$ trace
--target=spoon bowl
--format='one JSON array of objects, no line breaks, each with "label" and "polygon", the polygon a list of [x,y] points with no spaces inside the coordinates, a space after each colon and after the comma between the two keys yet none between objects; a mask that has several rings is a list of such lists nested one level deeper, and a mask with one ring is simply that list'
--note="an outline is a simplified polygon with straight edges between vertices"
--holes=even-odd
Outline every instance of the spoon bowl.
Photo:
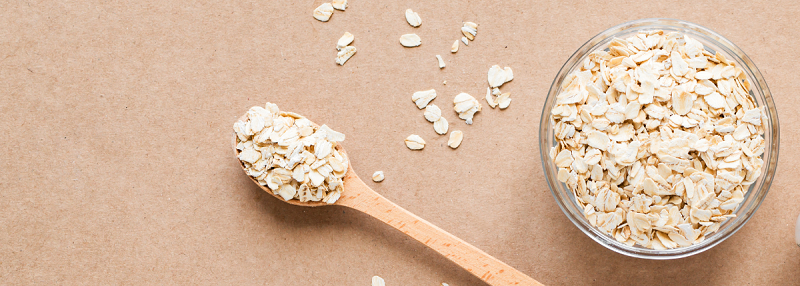
[{"label": "spoon bowl", "polygon": [[[302,202],[299,200],[293,199],[289,200],[285,200],[280,196],[276,194],[269,188],[261,184],[253,177],[248,175],[247,177],[254,183],[267,193],[273,196],[282,201],[293,205],[310,207],[314,207],[332,205],[321,201],[312,201]],[[232,138],[232,146],[237,158],[240,151],[237,148],[237,136],[234,131]],[[346,153],[346,152],[341,146],[341,144],[336,144],[335,148],[343,157],[348,159],[349,163],[349,158]],[[346,177],[342,179],[344,182],[347,175],[354,174],[354,172],[351,167],[351,164],[348,163],[347,166]],[[241,116],[237,121],[247,121],[247,114]],[[317,130],[320,126],[313,122],[311,122],[312,126]],[[245,170],[245,164],[239,160],[238,160],[243,170]],[[336,202],[338,203],[341,198]]]}]

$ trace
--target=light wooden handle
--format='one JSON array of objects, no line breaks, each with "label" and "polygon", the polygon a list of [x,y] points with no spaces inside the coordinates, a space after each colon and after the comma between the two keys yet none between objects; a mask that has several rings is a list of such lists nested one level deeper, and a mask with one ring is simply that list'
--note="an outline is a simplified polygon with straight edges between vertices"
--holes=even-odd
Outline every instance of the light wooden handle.
[{"label": "light wooden handle", "polygon": [[346,206],[370,215],[399,230],[422,243],[446,257],[490,285],[543,285],[530,277],[491,256],[479,249],[411,213],[375,192],[356,176],[351,171],[345,181],[345,192],[336,204]]}]

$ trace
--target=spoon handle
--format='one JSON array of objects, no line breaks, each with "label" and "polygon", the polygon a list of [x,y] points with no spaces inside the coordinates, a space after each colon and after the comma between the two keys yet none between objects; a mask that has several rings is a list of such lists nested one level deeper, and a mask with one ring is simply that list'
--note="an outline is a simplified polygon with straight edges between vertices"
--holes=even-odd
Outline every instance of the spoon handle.
[{"label": "spoon handle", "polygon": [[365,213],[399,230],[441,254],[484,281],[490,285],[543,285],[530,277],[473,246],[393,203],[371,189],[356,176],[347,176],[345,183],[345,194],[336,203]]}]

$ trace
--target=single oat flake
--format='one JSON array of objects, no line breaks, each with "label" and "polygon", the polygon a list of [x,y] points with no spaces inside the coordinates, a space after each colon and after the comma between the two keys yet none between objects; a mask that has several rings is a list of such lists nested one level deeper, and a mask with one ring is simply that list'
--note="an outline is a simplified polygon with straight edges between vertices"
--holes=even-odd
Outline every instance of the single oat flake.
[{"label": "single oat flake", "polygon": [[441,114],[441,109],[437,106],[434,104],[429,104],[425,107],[424,116],[428,122],[434,123],[442,117]]},{"label": "single oat flake", "polygon": [[337,64],[342,65],[353,56],[356,52],[356,48],[352,46],[346,46],[337,53],[336,62]]},{"label": "single oat flake", "polygon": [[345,10],[347,6],[347,0],[333,0],[332,3],[332,7],[337,10],[344,11],[346,11]]},{"label": "single oat flake", "polygon": [[408,136],[404,141],[407,147],[412,150],[420,150],[424,148],[425,144],[425,142],[420,136],[412,134],[413,135]]},{"label": "single oat flake", "polygon": [[485,99],[487,103],[491,108],[495,108],[498,104],[497,105],[496,99],[492,92],[492,89],[488,87],[487,88],[487,92],[485,98]]},{"label": "single oat flake", "polygon": [[421,39],[418,35],[414,34],[405,34],[400,37],[400,42],[402,46],[407,47],[416,47],[420,45],[421,45]]},{"label": "single oat flake", "polygon": [[481,104],[475,98],[470,95],[466,93],[459,93],[454,99],[454,109],[461,119],[465,120],[466,124],[472,125],[473,121],[473,117],[475,113],[481,111]]},{"label": "single oat flake", "polygon": [[415,92],[412,96],[412,101],[416,104],[419,109],[423,109],[427,106],[429,102],[436,98],[437,95],[435,89],[432,89],[428,90]]},{"label": "single oat flake", "polygon": [[475,37],[477,34],[477,24],[472,22],[465,22],[461,29],[461,31],[463,35],[462,41],[464,41],[466,46],[466,42],[465,39],[471,41],[473,41]]},{"label": "single oat flake", "polygon": [[463,139],[463,132],[458,130],[456,130],[452,132],[451,131],[450,136],[448,142],[448,146],[454,149],[458,148],[460,145]]},{"label": "single oat flake", "polygon": [[504,69],[497,65],[493,65],[489,70],[488,75],[488,81],[491,88],[499,87],[505,83],[511,81],[513,78],[513,73],[510,67],[507,67]]},{"label": "single oat flake", "polygon": [[496,98],[496,103],[499,107],[502,111],[502,109],[505,109],[509,106],[511,102],[510,93],[504,93],[502,94]]},{"label": "single oat flake", "polygon": [[347,32],[345,32],[343,36],[337,41],[337,50],[340,50],[345,47],[349,45],[353,42],[354,38],[354,37],[351,33]]},{"label": "single oat flake", "polygon": [[333,11],[333,7],[331,3],[323,3],[314,10],[313,13],[314,18],[320,21],[325,22],[329,21],[329,20],[332,15]]},{"label": "single oat flake", "polygon": [[372,286],[385,286],[385,282],[384,279],[378,276],[373,276],[372,279]]},{"label": "single oat flake", "polygon": [[475,34],[476,36],[477,31],[469,27],[465,26],[461,28],[461,29],[463,36],[467,38],[467,39],[471,41],[474,40]]},{"label": "single oat flake", "polygon": [[375,171],[372,176],[372,180],[375,182],[381,182],[383,181],[385,177],[384,176],[384,172],[382,171]]},{"label": "single oat flake", "polygon": [[478,26],[479,25],[473,22],[464,22],[464,26],[467,27],[471,28],[472,29],[477,31]]},{"label": "single oat flake", "polygon": [[451,53],[456,53],[458,51],[459,47],[459,42],[460,41],[456,40],[451,47]]},{"label": "single oat flake", "polygon": [[418,27],[421,25],[422,21],[418,13],[417,12],[413,12],[410,8],[405,11],[405,17],[408,23],[413,27]]},{"label": "single oat flake", "polygon": [[443,135],[447,133],[449,126],[448,122],[447,121],[444,117],[440,117],[439,119],[434,122],[434,129],[437,134]]},{"label": "single oat flake", "polygon": [[439,68],[441,69],[445,67],[445,63],[440,55],[436,55],[436,56],[438,63]]},{"label": "single oat flake", "polygon": [[[735,211],[743,201],[750,187],[762,175],[766,116],[762,107],[758,107],[750,94],[750,84],[743,70],[720,54],[707,51],[701,42],[685,34],[654,30],[640,32],[627,38],[610,40],[608,49],[591,52],[582,64],[564,78],[550,114],[550,120],[557,143],[549,152],[550,158],[557,167],[557,179],[570,189],[584,216],[590,224],[621,243],[659,250],[687,247],[699,243],[718,230],[725,221],[736,216]],[[490,85],[502,85],[505,72],[493,67],[489,76]]]}]

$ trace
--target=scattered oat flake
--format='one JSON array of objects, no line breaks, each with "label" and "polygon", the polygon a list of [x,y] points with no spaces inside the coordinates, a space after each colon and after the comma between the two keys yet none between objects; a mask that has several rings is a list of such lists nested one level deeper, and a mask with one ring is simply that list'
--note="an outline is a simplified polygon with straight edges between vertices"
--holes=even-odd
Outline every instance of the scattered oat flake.
[{"label": "scattered oat flake", "polygon": [[460,41],[456,40],[451,47],[451,53],[456,53],[458,51],[459,47],[459,42]]},{"label": "scattered oat flake", "polygon": [[413,27],[418,27],[421,25],[422,21],[420,17],[417,12],[413,12],[410,8],[405,11],[405,16],[408,23]]},{"label": "scattered oat flake", "polygon": [[385,286],[385,282],[384,279],[378,276],[373,276],[372,279],[372,286]]},{"label": "scattered oat flake", "polygon": [[468,39],[466,37],[462,37],[461,39],[462,43],[466,46],[468,46],[469,42],[468,44]]},{"label": "scattered oat flake", "polygon": [[506,78],[504,70],[499,66],[498,65],[494,65],[489,69],[488,76],[488,80],[490,87],[497,87],[505,83],[505,78]]},{"label": "scattered oat flake", "polygon": [[347,6],[347,0],[332,0],[332,6],[333,8],[338,10],[345,11],[345,10]]},{"label": "scattered oat flake", "polygon": [[481,105],[475,98],[470,95],[466,93],[459,93],[454,99],[454,109],[461,119],[465,120],[468,125],[471,125],[473,121],[472,120],[475,113],[481,110]]},{"label": "scattered oat flake", "polygon": [[443,135],[447,133],[449,126],[448,122],[447,122],[446,118],[442,117],[439,118],[439,119],[434,122],[434,129],[437,134]]},{"label": "scattered oat flake", "polygon": [[356,52],[356,48],[352,46],[346,46],[337,53],[336,62],[337,64],[342,65],[350,59]]},{"label": "scattered oat flake", "polygon": [[416,47],[420,45],[421,45],[421,39],[418,35],[414,34],[405,34],[400,37],[400,43],[405,47]]},{"label": "scattered oat flake", "polygon": [[436,56],[440,70],[441,69],[445,67],[445,63],[440,55],[436,55]]},{"label": "scattered oat flake", "polygon": [[448,146],[454,149],[458,148],[460,145],[463,139],[463,132],[459,130],[454,130],[456,131],[451,132],[450,135],[448,142]]},{"label": "scattered oat flake", "polygon": [[505,83],[513,79],[513,73],[510,67],[501,68],[501,67],[497,65],[493,65],[488,72],[488,81],[491,88],[499,87]]},{"label": "scattered oat flake", "polygon": [[513,80],[513,72],[511,68],[509,67],[505,67],[504,70],[506,77],[505,82],[509,82],[509,81]]},{"label": "scattered oat flake", "polygon": [[419,150],[423,149],[425,145],[425,142],[420,136],[413,134],[409,136],[404,140],[407,147],[412,150]]},{"label": "scattered oat flake", "polygon": [[429,102],[436,98],[437,95],[435,89],[432,89],[428,90],[415,92],[412,96],[412,101],[416,104],[419,109],[423,109],[427,106]]},{"label": "scattered oat flake", "polygon": [[467,38],[467,39],[471,41],[474,40],[475,35],[476,31],[468,27],[465,26],[461,28],[461,29],[463,36]]},{"label": "scattered oat flake", "polygon": [[511,101],[510,94],[511,93],[504,93],[497,97],[496,102],[499,108],[501,109],[505,109],[509,106]]},{"label": "scattered oat flake", "polygon": [[429,122],[434,123],[442,117],[440,108],[434,104],[428,104],[426,108],[425,106],[424,116]]},{"label": "scattered oat flake", "polygon": [[489,68],[489,87],[499,87],[504,84],[514,79],[514,73],[510,67],[501,68],[497,65],[493,65],[493,66]]},{"label": "scattered oat flake", "polygon": [[472,22],[465,22],[461,29],[461,31],[464,37],[465,38],[471,41],[474,40],[475,37],[477,33],[477,24],[476,24]]},{"label": "scattered oat flake", "polygon": [[375,182],[379,182],[383,181],[385,177],[384,176],[384,172],[382,171],[375,171],[372,176],[372,180]]},{"label": "scattered oat flake", "polygon": [[488,87],[487,88],[487,92],[485,98],[488,104],[491,108],[495,108],[497,105],[496,99],[495,98],[492,92],[492,89]]},{"label": "scattered oat flake", "polygon": [[349,45],[353,42],[354,38],[354,37],[351,33],[347,32],[345,32],[343,36],[338,40],[337,45],[337,50],[340,50],[345,47]]},{"label": "scattered oat flake", "polygon": [[314,18],[318,20],[323,22],[327,22],[330,18],[332,15],[333,11],[333,7],[331,3],[323,3],[318,7],[314,10],[313,14]]}]

